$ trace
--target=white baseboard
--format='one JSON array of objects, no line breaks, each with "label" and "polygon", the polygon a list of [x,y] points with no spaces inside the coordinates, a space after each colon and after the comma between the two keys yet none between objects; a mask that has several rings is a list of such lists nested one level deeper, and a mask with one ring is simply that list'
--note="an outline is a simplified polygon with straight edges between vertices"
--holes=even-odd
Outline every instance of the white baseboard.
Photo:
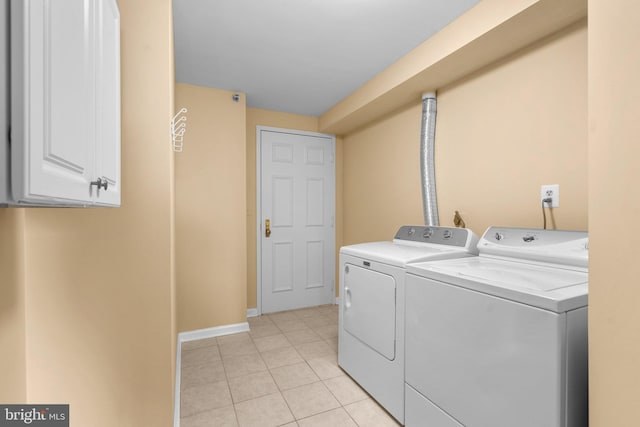
[{"label": "white baseboard", "polygon": [[176,376],[175,380],[174,401],[174,427],[180,427],[180,402],[181,398],[180,394],[181,386],[181,343],[178,338],[176,345]]},{"label": "white baseboard", "polygon": [[248,308],[247,311],[247,318],[252,317],[257,317],[258,315],[258,309],[256,308]]},{"label": "white baseboard", "polygon": [[178,333],[178,342],[184,342],[233,334],[243,332],[249,332],[249,324],[246,322],[221,326],[191,331]]},{"label": "white baseboard", "polygon": [[[250,331],[248,321],[243,323],[233,324],[209,328],[179,333],[177,342],[175,391],[174,410],[174,427],[180,427],[180,394],[181,386],[180,382],[181,376],[181,351],[182,343],[190,341],[221,336],[237,333]],[[255,309],[257,314],[257,309]]]}]

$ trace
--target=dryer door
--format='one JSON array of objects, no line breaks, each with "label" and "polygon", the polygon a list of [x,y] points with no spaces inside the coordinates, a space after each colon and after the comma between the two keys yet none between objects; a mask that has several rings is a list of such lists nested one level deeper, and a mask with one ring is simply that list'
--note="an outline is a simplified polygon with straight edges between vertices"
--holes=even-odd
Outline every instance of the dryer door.
[{"label": "dryer door", "polygon": [[344,287],[343,326],[344,330],[354,336],[389,360],[395,360],[395,353],[396,282],[393,276],[351,264],[346,264],[344,275]]}]

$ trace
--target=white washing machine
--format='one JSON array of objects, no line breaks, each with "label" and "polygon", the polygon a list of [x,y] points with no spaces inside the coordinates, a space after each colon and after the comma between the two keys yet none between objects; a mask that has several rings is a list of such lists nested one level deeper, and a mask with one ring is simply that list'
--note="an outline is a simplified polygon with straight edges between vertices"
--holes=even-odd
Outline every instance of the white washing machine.
[{"label": "white washing machine", "polygon": [[478,243],[479,257],[407,265],[406,294],[406,426],[474,427],[588,427],[588,350],[587,346],[588,238],[586,232],[490,227]]},{"label": "white washing machine", "polygon": [[404,424],[404,299],[405,264],[412,261],[444,259],[472,256],[476,252],[477,237],[469,229],[420,226],[402,226],[392,241],[367,243],[343,247],[340,251],[340,296],[338,361],[340,366],[392,415],[400,422]]}]

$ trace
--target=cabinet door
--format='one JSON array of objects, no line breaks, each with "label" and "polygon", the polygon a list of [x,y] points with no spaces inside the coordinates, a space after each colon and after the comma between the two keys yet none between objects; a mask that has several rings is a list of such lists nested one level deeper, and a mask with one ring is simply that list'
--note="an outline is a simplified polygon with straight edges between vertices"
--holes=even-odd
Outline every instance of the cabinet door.
[{"label": "cabinet door", "polygon": [[12,121],[13,125],[12,152],[12,185],[13,197],[15,201],[90,204],[95,187],[91,188],[90,183],[95,177],[93,173],[95,151],[93,142],[96,134],[95,105],[96,90],[94,53],[94,17],[93,2],[86,0],[14,0],[11,5],[12,21]]},{"label": "cabinet door", "polygon": [[96,19],[97,24],[96,39],[96,61],[97,69],[96,104],[97,108],[96,121],[96,176],[106,180],[108,184],[107,190],[101,190],[96,193],[95,203],[102,205],[120,206],[120,55],[120,24],[118,7],[115,0],[99,0],[95,3],[97,8]]}]

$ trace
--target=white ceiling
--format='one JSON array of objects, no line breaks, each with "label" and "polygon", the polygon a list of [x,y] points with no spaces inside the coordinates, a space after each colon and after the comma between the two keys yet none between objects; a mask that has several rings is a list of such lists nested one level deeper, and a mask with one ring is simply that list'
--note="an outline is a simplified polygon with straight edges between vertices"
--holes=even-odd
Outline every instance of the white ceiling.
[{"label": "white ceiling", "polygon": [[278,111],[316,116],[320,115],[477,3],[480,0],[173,0],[174,16],[176,79],[179,82],[247,93],[247,106]]}]

